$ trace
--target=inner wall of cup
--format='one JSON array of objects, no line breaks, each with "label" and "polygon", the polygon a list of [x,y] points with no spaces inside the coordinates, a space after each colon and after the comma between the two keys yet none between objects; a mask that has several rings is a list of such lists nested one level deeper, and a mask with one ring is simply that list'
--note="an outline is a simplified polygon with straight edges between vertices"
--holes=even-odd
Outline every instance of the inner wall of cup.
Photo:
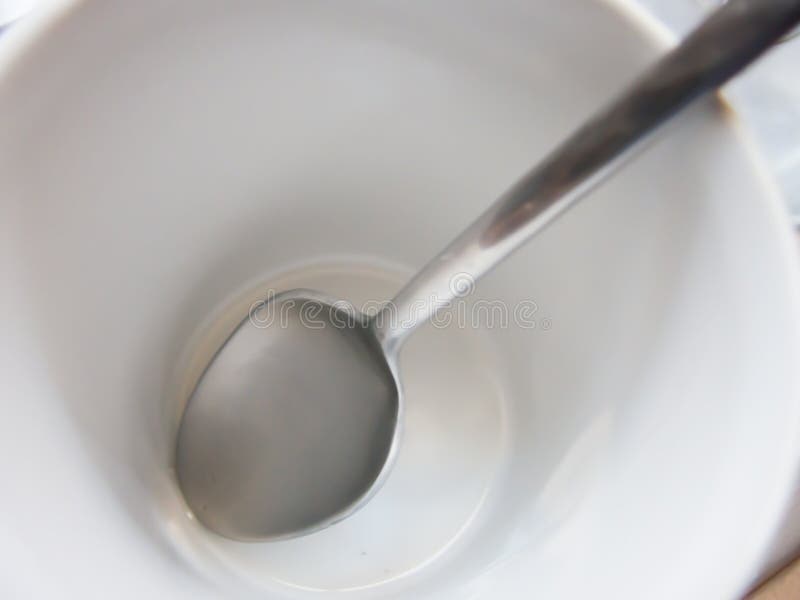
[{"label": "inner wall of cup", "polygon": [[[184,532],[169,467],[179,409],[174,402],[187,347],[235,293],[293,267],[345,256],[365,264],[421,265],[550,147],[657,52],[618,15],[600,2],[510,5],[501,21],[490,2],[386,5],[356,2],[336,6],[246,2],[108,6],[87,1],[78,11],[84,25],[52,32],[51,77],[29,80],[3,99],[20,117],[2,125],[15,150],[5,149],[7,188],[19,195],[20,254],[41,307],[41,337],[63,401],[120,503],[156,539],[170,539],[209,573],[201,548]],[[700,106],[633,166],[485,278],[470,300],[504,304],[510,321],[481,331],[494,355],[506,424],[503,456],[480,510],[446,552],[386,586],[387,594],[414,581],[421,597],[469,585],[480,596],[487,579],[512,591],[535,572],[538,589],[569,595],[567,567],[585,552],[584,575],[600,588],[649,549],[654,557],[683,546],[681,537],[728,516],[723,509],[710,517],[693,508],[745,493],[730,464],[747,465],[772,452],[762,433],[774,427],[786,395],[784,364],[746,361],[734,348],[748,346],[753,353],[781,335],[775,323],[792,309],[778,295],[768,315],[748,309],[761,301],[754,289],[779,289],[781,277],[767,220],[753,200],[764,190],[716,104]],[[727,540],[718,535],[695,543],[697,555],[721,556]],[[262,590],[301,594],[304,581],[259,580]],[[629,585],[648,580],[660,562],[639,562]],[[654,513],[661,515],[657,548],[645,533]],[[674,574],[693,570],[690,553],[673,562]],[[45,306],[52,289],[60,290],[57,315]],[[761,287],[741,284],[742,269],[760,279]],[[750,409],[753,396],[769,399],[755,417]],[[746,258],[734,250],[733,236],[749,248]],[[609,535],[624,540],[606,552]]]}]

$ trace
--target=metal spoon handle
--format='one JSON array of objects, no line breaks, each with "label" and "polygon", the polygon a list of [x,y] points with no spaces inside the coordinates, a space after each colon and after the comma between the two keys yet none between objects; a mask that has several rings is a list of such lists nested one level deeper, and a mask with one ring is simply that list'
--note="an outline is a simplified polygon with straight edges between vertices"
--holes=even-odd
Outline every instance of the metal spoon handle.
[{"label": "metal spoon handle", "polygon": [[503,195],[482,215],[411,279],[409,283],[371,320],[371,326],[387,353],[396,351],[408,335],[459,296],[466,295],[477,280],[567,209],[632,156],[646,136],[701,95],[717,88],[745,67],[800,22],[800,0],[731,0],[710,16],[679,45],[660,60],[609,106],[597,113]]}]

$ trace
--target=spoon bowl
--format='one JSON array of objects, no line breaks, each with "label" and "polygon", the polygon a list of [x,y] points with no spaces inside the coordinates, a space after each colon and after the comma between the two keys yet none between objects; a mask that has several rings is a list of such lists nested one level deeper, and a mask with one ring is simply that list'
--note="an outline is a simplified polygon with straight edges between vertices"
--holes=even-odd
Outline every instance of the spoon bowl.
[{"label": "spoon bowl", "polygon": [[187,502],[199,521],[223,536],[243,541],[275,540],[309,533],[331,525],[359,509],[379,489],[392,464],[397,445],[402,404],[401,389],[394,364],[379,349],[367,317],[349,304],[310,290],[298,289],[278,294],[255,306],[222,346],[201,377],[187,406],[178,436],[176,463],[178,478]]}]

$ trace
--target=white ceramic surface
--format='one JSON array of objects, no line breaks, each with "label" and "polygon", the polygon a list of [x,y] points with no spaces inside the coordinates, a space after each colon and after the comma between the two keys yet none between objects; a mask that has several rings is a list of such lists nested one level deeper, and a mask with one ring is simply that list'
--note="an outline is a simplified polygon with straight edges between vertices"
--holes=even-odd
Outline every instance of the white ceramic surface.
[{"label": "white ceramic surface", "polygon": [[[728,110],[711,101],[696,108],[636,163],[481,283],[475,296],[538,305],[538,327],[428,333],[404,358],[421,372],[442,359],[449,379],[465,381],[464,395],[423,403],[408,427],[407,469],[366,518],[305,539],[302,547],[233,545],[205,533],[185,512],[169,472],[174,426],[190,374],[225,316],[268,283],[311,279],[354,289],[353,294],[389,293],[403,271],[417,266],[591,110],[659,52],[662,41],[630,8],[593,0],[425,2],[93,1],[85,0],[30,19],[11,32],[0,48],[0,262],[2,273],[0,469],[4,477],[0,507],[0,596],[42,598],[434,598],[438,599],[735,598],[750,584],[767,555],[797,476],[799,443],[800,272],[786,214]],[[455,430],[445,429],[448,413],[457,415]],[[435,393],[427,382],[416,396]]]}]

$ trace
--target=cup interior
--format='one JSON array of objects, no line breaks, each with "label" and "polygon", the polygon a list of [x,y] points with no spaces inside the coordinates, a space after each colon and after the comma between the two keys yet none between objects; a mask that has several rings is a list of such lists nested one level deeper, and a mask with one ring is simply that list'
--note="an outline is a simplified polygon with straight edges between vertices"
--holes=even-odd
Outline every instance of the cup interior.
[{"label": "cup interior", "polygon": [[[187,514],[171,474],[174,434],[192,380],[228,323],[269,287],[311,283],[344,298],[384,300],[538,159],[663,50],[664,45],[636,12],[617,2],[365,2],[193,2],[78,3],[47,23],[0,67],[0,222],[10,290],[3,301],[10,316],[3,387],[16,401],[3,424],[6,440],[17,449],[1,462],[17,488],[6,500],[19,517],[9,539],[26,539],[43,556],[58,557],[60,577],[97,554],[103,572],[73,583],[88,593],[109,578],[138,590],[169,590],[170,597],[214,597],[220,589],[270,598],[333,596],[443,598],[604,597],[705,598],[739,594],[755,573],[786,502],[797,458],[797,268],[778,201],[727,104],[715,97],[697,104],[632,164],[481,281],[467,302],[471,322],[446,328],[427,327],[404,351],[410,409],[405,459],[371,512],[297,541],[260,545],[236,544],[207,533]],[[49,482],[23,483],[44,468],[58,473]],[[64,495],[56,513],[43,509],[52,493]],[[69,523],[94,523],[78,541]]]}]

